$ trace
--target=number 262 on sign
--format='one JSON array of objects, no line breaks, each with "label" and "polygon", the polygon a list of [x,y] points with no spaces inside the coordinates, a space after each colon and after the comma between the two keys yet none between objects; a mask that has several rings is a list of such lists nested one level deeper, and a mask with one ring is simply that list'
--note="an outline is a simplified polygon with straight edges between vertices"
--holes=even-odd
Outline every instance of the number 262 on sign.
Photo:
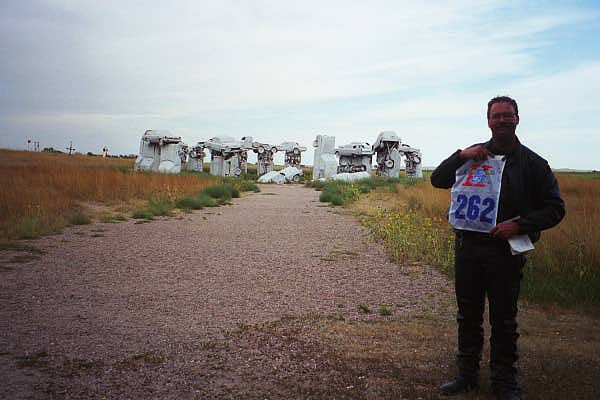
[{"label": "number 262 on sign", "polygon": [[463,220],[466,218],[473,221],[478,220],[485,223],[493,223],[492,218],[488,216],[494,211],[496,205],[494,199],[487,197],[482,200],[480,196],[475,194],[468,197],[463,194],[459,194],[456,199],[458,206],[454,213],[454,218]]}]

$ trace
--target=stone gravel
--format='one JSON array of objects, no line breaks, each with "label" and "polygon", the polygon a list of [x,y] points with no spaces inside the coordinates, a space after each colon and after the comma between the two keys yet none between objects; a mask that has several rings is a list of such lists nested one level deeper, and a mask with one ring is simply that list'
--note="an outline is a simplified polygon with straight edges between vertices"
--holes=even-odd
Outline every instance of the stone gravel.
[{"label": "stone gravel", "polygon": [[[286,347],[284,339],[272,352],[261,353],[260,362],[252,359],[253,345],[239,345],[234,357],[227,349],[233,334],[240,338],[247,327],[289,319],[333,318],[351,320],[382,320],[432,311],[451,296],[449,280],[433,268],[421,266],[400,266],[390,261],[381,246],[374,242],[369,231],[343,209],[330,207],[318,202],[318,192],[298,185],[261,185],[262,192],[245,195],[228,206],[210,208],[144,223],[134,220],[113,224],[103,223],[67,228],[64,233],[28,242],[45,252],[26,262],[13,262],[16,253],[0,252],[0,382],[0,398],[261,398],[264,393],[247,384],[279,371],[285,384],[265,386],[274,398],[286,398],[286,387],[303,373],[299,365],[306,361],[293,355],[294,344]],[[391,317],[380,316],[376,309],[383,304],[394,311]],[[253,366],[251,371],[239,372],[245,362]],[[370,315],[361,311],[359,304],[374,310]],[[324,370],[314,375],[315,382],[323,379]],[[290,367],[286,370],[281,365],[283,358]]]}]

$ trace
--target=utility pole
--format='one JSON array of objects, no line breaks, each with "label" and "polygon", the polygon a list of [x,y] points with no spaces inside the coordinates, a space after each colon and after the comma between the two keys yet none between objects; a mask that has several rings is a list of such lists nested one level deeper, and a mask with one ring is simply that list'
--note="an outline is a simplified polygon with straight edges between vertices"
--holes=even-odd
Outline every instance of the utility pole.
[{"label": "utility pole", "polygon": [[65,149],[69,150],[69,155],[72,155],[72,152],[76,149],[72,147],[72,141],[70,141],[70,146]]}]

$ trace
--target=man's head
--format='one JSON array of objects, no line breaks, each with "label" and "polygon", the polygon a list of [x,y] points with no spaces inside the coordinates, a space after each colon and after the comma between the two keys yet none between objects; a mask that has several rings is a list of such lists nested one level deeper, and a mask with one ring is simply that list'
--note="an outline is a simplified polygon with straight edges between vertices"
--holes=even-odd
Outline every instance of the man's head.
[{"label": "man's head", "polygon": [[515,143],[515,134],[516,128],[519,122],[518,107],[515,100],[506,96],[501,96],[493,98],[489,101],[487,110],[488,126],[492,132],[492,138],[494,143],[502,147],[509,147]]}]

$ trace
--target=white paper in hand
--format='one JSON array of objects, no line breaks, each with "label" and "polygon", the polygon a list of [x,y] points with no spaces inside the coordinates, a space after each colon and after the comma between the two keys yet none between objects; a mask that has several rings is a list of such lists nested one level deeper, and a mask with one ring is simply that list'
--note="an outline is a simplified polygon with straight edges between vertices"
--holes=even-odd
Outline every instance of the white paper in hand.
[{"label": "white paper in hand", "polygon": [[509,245],[510,243],[511,251],[512,255],[523,254],[534,249],[534,246],[527,234],[519,234],[521,235],[516,235],[508,239]]}]

